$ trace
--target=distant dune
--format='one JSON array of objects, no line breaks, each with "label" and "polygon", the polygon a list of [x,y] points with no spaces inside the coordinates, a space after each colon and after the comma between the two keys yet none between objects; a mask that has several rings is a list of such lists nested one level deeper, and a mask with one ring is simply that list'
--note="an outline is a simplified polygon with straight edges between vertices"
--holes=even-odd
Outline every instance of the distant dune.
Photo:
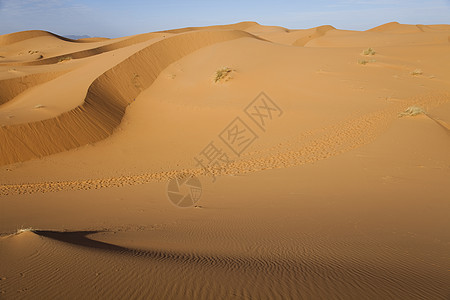
[{"label": "distant dune", "polygon": [[67,38],[74,40],[84,39],[88,39],[92,38],[91,36],[87,35],[63,35]]}]

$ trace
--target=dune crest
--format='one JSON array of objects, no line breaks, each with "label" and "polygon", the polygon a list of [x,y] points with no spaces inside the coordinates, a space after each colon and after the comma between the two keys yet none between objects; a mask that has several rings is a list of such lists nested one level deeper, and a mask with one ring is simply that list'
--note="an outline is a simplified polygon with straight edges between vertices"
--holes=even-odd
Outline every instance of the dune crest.
[{"label": "dune crest", "polygon": [[199,27],[189,27],[177,29],[167,30],[161,31],[159,32],[167,33],[171,33],[175,34],[189,32],[189,31],[204,30],[240,30],[244,31],[249,28],[256,25],[260,25],[256,22],[250,21],[246,21],[237,23],[233,24],[223,25],[218,25]]},{"label": "dune crest", "polygon": [[430,27],[423,25],[417,25],[401,24],[397,22],[391,22],[366,30],[369,32],[374,32],[395,33],[415,33],[422,32],[430,30],[431,27]]},{"label": "dune crest", "polygon": [[111,42],[101,46],[84,50],[73,52],[67,52],[59,55],[41,59],[28,61],[7,63],[8,65],[13,66],[31,66],[49,64],[54,64],[62,61],[66,59],[78,59],[96,55],[126,47],[132,45],[142,42],[147,41],[153,38],[163,36],[163,34],[159,33],[148,33],[144,34],[141,34],[117,41],[107,39],[106,42],[111,41]]},{"label": "dune crest", "polygon": [[328,31],[337,29],[330,25],[324,25],[314,28],[312,33],[309,33],[308,35],[298,39],[291,45],[296,46],[304,46],[310,41],[316,38],[318,38],[325,35]]},{"label": "dune crest", "polygon": [[77,43],[77,40],[74,40],[60,36],[56,34],[50,32],[38,30],[29,30],[31,31],[26,31],[18,32],[2,35],[0,35],[0,46],[4,46],[19,42],[30,39],[40,37],[52,37],[60,40]]}]

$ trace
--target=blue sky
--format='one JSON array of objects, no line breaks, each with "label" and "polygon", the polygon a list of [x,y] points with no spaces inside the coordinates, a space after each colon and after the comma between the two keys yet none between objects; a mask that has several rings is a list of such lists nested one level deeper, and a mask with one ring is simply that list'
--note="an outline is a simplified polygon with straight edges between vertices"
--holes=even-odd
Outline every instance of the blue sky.
[{"label": "blue sky", "polygon": [[309,28],[328,24],[341,29],[365,30],[392,21],[410,24],[450,24],[450,0],[402,0],[394,1],[382,0],[378,1],[360,0],[311,0],[307,1],[277,0],[225,0],[195,0],[191,1],[173,0],[148,1],[140,0],[119,1],[112,0],[0,0],[0,34],[33,29],[47,30],[62,35],[68,34],[112,37],[116,37],[161,30],[192,26],[200,26],[235,23],[242,21],[255,21],[264,25],[277,25],[293,29]]}]

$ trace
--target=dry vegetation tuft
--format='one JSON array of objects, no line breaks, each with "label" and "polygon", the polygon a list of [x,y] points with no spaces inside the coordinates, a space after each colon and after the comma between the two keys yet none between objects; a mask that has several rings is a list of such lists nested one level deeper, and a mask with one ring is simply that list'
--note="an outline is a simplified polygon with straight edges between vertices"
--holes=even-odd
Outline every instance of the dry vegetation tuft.
[{"label": "dry vegetation tuft", "polygon": [[399,117],[408,116],[414,116],[422,114],[425,114],[425,111],[420,107],[414,106],[410,106],[412,107],[409,107],[403,112],[399,114]]},{"label": "dry vegetation tuft", "polygon": [[367,56],[368,55],[374,55],[377,53],[371,48],[367,48],[369,49],[363,50],[362,54]]},{"label": "dry vegetation tuft", "polygon": [[228,67],[223,67],[216,71],[215,82],[222,81],[220,80],[227,81],[232,78],[231,75],[232,69]]},{"label": "dry vegetation tuft", "polygon": [[61,63],[62,62],[71,60],[73,58],[70,56],[66,56],[59,58],[58,62]]}]

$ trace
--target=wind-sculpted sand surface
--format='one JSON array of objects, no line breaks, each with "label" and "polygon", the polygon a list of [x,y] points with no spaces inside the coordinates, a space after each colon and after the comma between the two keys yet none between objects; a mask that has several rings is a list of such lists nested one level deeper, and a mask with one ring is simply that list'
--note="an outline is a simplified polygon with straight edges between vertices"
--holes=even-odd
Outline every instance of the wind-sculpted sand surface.
[{"label": "wind-sculpted sand surface", "polygon": [[447,299],[450,295],[450,217],[450,184],[450,62],[448,58],[450,25],[406,25],[393,22],[365,31],[347,31],[328,26],[298,30],[247,22],[232,25],[184,28],[113,39],[99,38],[72,40],[39,30],[0,35],[0,299],[131,299]]}]

